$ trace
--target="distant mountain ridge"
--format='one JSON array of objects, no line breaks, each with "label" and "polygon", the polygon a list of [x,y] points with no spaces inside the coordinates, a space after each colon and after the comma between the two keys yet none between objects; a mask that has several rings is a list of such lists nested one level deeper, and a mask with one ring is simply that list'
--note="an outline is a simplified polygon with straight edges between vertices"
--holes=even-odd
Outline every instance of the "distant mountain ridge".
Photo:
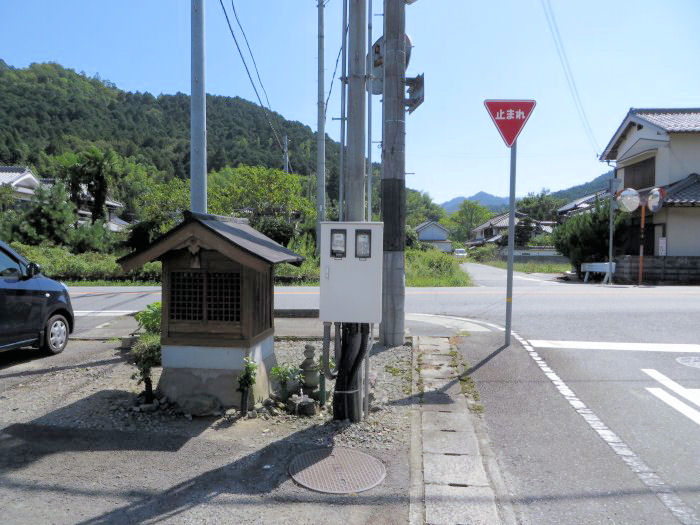
[{"label": "distant mountain ridge", "polygon": [[[457,211],[464,200],[469,200],[478,202],[493,211],[500,211],[508,206],[509,201],[508,197],[498,197],[482,191],[481,191],[470,197],[457,197],[445,202],[440,205],[446,212],[451,213]],[[611,171],[600,175],[589,182],[551,193],[552,196],[563,199],[569,202],[579,198],[599,191],[607,187],[607,180],[611,178],[613,172]]]},{"label": "distant mountain ridge", "polygon": [[481,191],[469,197],[457,197],[441,204],[441,207],[449,213],[452,213],[458,210],[462,202],[466,200],[476,201],[494,211],[500,211],[503,207],[508,205],[509,199],[508,197],[500,197]]}]

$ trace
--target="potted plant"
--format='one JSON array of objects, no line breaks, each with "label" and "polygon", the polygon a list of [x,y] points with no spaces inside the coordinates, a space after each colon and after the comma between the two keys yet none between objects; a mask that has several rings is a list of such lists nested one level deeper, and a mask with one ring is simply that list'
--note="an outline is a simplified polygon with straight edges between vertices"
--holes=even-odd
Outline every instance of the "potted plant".
[{"label": "potted plant", "polygon": [[255,384],[257,369],[257,364],[248,357],[244,358],[244,365],[243,370],[238,379],[239,386],[238,389],[241,393],[241,413],[246,413],[249,406],[249,396],[251,388]]},{"label": "potted plant", "polygon": [[276,366],[271,368],[270,373],[271,378],[280,384],[280,398],[284,401],[289,397],[288,388],[289,382],[300,381],[301,375],[301,369],[287,364]]}]

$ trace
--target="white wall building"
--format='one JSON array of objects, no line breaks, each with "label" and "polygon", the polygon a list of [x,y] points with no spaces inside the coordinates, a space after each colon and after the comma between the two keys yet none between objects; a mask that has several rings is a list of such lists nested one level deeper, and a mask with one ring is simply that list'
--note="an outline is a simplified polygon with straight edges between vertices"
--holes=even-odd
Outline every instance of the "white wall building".
[{"label": "white wall building", "polygon": [[[617,161],[615,176],[622,181],[623,188],[635,188],[644,197],[651,188],[662,187],[668,192],[662,208],[653,214],[647,210],[645,220],[645,253],[650,255],[687,256],[700,256],[700,175],[700,118],[700,108],[668,109],[641,109],[631,108],[600,157],[604,161]],[[640,211],[634,213],[639,226]]]}]

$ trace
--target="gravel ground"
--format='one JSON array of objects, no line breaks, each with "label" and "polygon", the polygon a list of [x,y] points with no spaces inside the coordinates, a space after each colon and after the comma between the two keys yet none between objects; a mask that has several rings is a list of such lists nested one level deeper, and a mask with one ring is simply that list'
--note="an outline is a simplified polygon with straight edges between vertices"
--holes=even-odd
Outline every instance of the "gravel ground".
[{"label": "gravel ground", "polygon": [[[0,508],[5,509],[5,523],[47,522],[70,523],[102,515],[95,523],[119,523],[155,519],[171,522],[230,522],[232,508],[237,511],[236,523],[275,523],[283,516],[294,516],[297,523],[317,523],[316,513],[325,508],[326,523],[406,523],[408,514],[408,475],[410,387],[411,348],[374,348],[370,359],[373,397],[369,416],[360,424],[333,421],[327,411],[310,418],[264,412],[256,418],[208,417],[187,419],[177,407],[167,404],[151,413],[133,412],[141,387],[131,378],[133,370],[113,343],[89,342],[94,348],[84,362],[55,367],[36,362],[28,370],[7,368],[0,375]],[[377,456],[388,468],[385,482],[348,503],[346,497],[317,495],[293,484],[285,469],[292,455],[311,448],[335,445],[356,448]],[[277,341],[274,347],[280,363],[301,364],[305,341]],[[258,483],[255,489],[220,490],[212,497],[210,485],[225,471],[227,483]],[[190,502],[172,516],[173,492]],[[57,499],[68,503],[49,508],[46,503]],[[384,517],[376,518],[378,505]],[[134,513],[127,520],[122,512]],[[154,370],[155,385],[160,371]],[[309,343],[320,349],[319,341]]]}]

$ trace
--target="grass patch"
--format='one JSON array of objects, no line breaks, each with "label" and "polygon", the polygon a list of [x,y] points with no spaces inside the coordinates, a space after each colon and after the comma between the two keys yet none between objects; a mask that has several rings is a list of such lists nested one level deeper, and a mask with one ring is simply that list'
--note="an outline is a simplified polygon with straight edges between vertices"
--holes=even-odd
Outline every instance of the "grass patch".
[{"label": "grass patch", "polygon": [[[560,273],[564,273],[571,270],[572,268],[571,264],[567,263],[538,262],[535,261],[531,262],[515,262],[513,266],[514,271],[525,273],[549,273],[553,274]],[[493,260],[491,261],[483,261],[480,263],[503,269],[507,269],[507,261]]]},{"label": "grass patch", "polygon": [[399,376],[402,374],[402,370],[400,368],[393,366],[389,365],[385,365],[385,371],[395,377]]},{"label": "grass patch", "polygon": [[470,276],[460,268],[459,262],[452,256],[434,249],[425,251],[415,250],[409,250],[405,252],[406,259],[405,268],[406,286],[413,287],[465,287],[473,285]]}]

